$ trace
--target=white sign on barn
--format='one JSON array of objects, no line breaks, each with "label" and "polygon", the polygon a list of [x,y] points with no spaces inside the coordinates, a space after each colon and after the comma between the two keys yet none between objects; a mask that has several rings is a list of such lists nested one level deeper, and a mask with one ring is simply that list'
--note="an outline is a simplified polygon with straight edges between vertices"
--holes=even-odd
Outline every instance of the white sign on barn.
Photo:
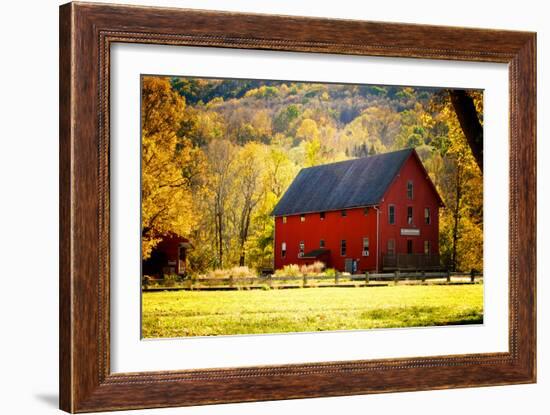
[{"label": "white sign on barn", "polygon": [[419,236],[420,234],[420,229],[402,228],[400,229],[402,237],[403,236]]}]

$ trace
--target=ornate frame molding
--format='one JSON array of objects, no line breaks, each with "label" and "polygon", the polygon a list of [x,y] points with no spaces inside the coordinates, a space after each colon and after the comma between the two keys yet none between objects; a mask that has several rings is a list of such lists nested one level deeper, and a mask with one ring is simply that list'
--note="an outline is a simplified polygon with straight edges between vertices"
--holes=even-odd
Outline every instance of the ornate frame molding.
[{"label": "ornate frame molding", "polygon": [[[60,407],[66,411],[77,412],[326,396],[535,382],[535,312],[536,176],[535,167],[536,37],[533,33],[322,19],[77,3],[70,3],[60,8],[60,343]],[[109,304],[109,89],[110,45],[116,42],[254,49],[508,63],[510,68],[510,294],[509,352],[416,358],[298,364],[277,366],[136,373],[110,373]],[[338,40],[332,38],[337,30]]]}]

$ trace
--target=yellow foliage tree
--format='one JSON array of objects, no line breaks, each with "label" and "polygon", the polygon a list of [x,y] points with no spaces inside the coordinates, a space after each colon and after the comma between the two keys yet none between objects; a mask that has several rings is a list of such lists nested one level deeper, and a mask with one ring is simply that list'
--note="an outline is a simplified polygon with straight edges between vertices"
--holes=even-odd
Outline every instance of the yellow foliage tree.
[{"label": "yellow foliage tree", "polygon": [[445,105],[438,117],[448,125],[448,141],[445,147],[444,161],[438,177],[438,186],[447,207],[442,212],[440,231],[441,247],[442,254],[454,270],[482,270],[483,266],[483,182],[481,172],[476,162],[471,149],[459,124],[456,114],[450,105]]},{"label": "yellow foliage tree", "polygon": [[142,81],[142,110],[141,114],[142,134],[142,253],[143,260],[149,258],[153,249],[160,241],[164,235],[170,234],[186,236],[197,221],[192,198],[193,179],[202,168],[202,155],[200,150],[194,148],[189,140],[178,136],[177,132],[184,117],[185,102],[183,98],[172,90],[168,79],[157,77],[144,77]]},{"label": "yellow foliage tree", "polygon": [[310,141],[317,139],[318,141],[320,133],[318,129],[317,124],[313,119],[307,118],[302,121],[302,122],[296,132],[296,137],[301,140]]}]

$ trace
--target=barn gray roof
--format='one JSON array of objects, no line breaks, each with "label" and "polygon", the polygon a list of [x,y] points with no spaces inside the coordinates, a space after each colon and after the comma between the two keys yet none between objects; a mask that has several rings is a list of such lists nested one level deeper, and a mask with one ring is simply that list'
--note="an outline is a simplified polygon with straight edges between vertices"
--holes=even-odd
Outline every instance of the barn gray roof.
[{"label": "barn gray roof", "polygon": [[327,211],[374,205],[379,203],[391,183],[411,153],[414,149],[407,149],[356,159],[316,166],[301,170],[272,212],[274,216],[292,215],[296,214]]}]

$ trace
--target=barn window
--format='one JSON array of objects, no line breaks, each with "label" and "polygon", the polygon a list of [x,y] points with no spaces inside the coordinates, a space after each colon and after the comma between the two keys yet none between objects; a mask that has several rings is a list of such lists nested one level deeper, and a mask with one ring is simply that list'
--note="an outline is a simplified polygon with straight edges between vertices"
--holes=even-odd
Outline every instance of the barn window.
[{"label": "barn window", "polygon": [[299,252],[298,256],[301,257],[303,257],[305,249],[305,245],[304,241],[300,241],[299,244]]},{"label": "barn window", "polygon": [[346,256],[347,252],[347,247],[346,240],[341,240],[341,256]]},{"label": "barn window", "polygon": [[393,205],[389,205],[388,212],[388,223],[391,224],[395,224],[395,206]]},{"label": "barn window", "polygon": [[301,222],[305,222],[305,215],[303,214],[301,215],[300,216],[300,220]]},{"label": "barn window", "polygon": [[427,206],[424,210],[424,216],[425,224],[430,224],[431,222],[430,210]]},{"label": "barn window", "polygon": [[413,198],[413,183],[410,179],[407,183],[407,198],[410,200],[414,199]]},{"label": "barn window", "polygon": [[370,256],[369,255],[369,239],[368,237],[364,237],[363,240],[363,244],[362,255],[366,257]]},{"label": "barn window", "polygon": [[286,252],[287,248],[286,247],[286,242],[282,242],[281,247],[281,257],[284,258],[286,257]]},{"label": "barn window", "polygon": [[427,240],[425,241],[424,242],[424,253],[425,255],[429,255],[431,252],[431,242]]},{"label": "barn window", "polygon": [[414,207],[411,206],[407,207],[407,223],[410,225],[414,224],[413,223],[413,208]]},{"label": "barn window", "polygon": [[282,219],[283,224],[286,224],[287,222],[287,217],[285,216],[283,216]]},{"label": "barn window", "polygon": [[341,212],[341,216],[344,217],[348,216],[347,215],[347,211],[346,210],[342,210]]},{"label": "barn window", "polygon": [[395,255],[395,240],[393,239],[389,239],[387,243],[387,254],[392,256]]},{"label": "barn window", "polygon": [[320,212],[320,220],[324,220],[325,218],[325,212]]},{"label": "barn window", "polygon": [[320,241],[320,245],[319,243],[320,248],[325,248],[325,242],[322,238]]},{"label": "barn window", "polygon": [[407,240],[407,254],[412,254],[413,252],[413,241],[411,240]]}]

